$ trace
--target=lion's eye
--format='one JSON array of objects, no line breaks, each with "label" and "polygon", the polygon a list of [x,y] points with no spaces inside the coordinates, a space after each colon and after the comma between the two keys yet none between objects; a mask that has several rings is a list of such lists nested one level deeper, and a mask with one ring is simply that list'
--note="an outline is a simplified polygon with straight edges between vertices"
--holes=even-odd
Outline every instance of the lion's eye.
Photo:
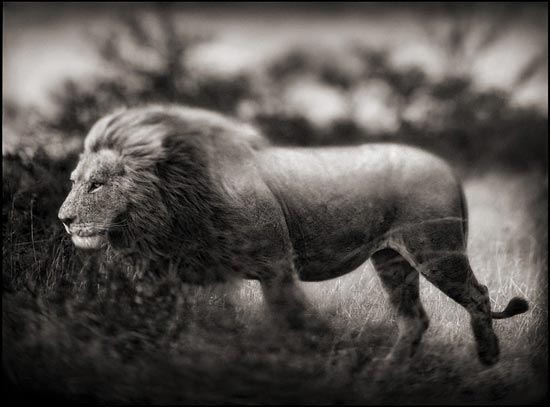
[{"label": "lion's eye", "polygon": [[93,182],[90,184],[90,188],[89,191],[92,192],[93,192],[98,189],[102,186],[103,186],[103,184],[99,182]]}]

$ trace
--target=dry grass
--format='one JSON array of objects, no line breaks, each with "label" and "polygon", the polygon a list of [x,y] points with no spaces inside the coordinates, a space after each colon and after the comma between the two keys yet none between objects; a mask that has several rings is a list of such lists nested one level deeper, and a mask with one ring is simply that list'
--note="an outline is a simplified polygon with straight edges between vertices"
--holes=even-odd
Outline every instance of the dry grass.
[{"label": "dry grass", "polygon": [[[488,286],[494,307],[501,310],[512,296],[521,295],[529,300],[532,309],[526,314],[494,323],[503,349],[500,363],[487,369],[478,362],[466,312],[423,279],[421,283],[421,297],[432,322],[416,358],[399,369],[385,371],[372,360],[387,353],[396,337],[395,320],[379,281],[370,264],[344,277],[321,283],[303,283],[313,309],[333,327],[320,341],[312,341],[309,332],[288,332],[274,327],[264,311],[258,284],[247,280],[231,290],[234,306],[228,302],[224,290],[230,287],[199,288],[181,286],[172,275],[154,285],[141,304],[135,301],[135,283],[121,274],[110,291],[103,287],[97,300],[86,301],[83,278],[77,274],[81,264],[50,212],[65,192],[39,191],[37,196],[35,180],[7,195],[3,210],[4,222],[3,371],[14,388],[27,393],[11,393],[20,399],[29,392],[70,401],[112,403],[295,403],[310,404],[345,403],[525,403],[541,401],[546,393],[547,357],[547,250],[546,188],[540,176],[492,174],[470,180],[465,186],[471,215],[469,248],[472,264],[478,279]],[[31,206],[25,191],[34,191],[34,202]],[[40,211],[38,201],[52,208]]]}]

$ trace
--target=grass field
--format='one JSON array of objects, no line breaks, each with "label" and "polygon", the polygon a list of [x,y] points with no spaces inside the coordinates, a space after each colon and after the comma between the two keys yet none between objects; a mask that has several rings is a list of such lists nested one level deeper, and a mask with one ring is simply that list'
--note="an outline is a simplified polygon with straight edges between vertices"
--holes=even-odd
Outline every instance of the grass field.
[{"label": "grass field", "polygon": [[84,276],[78,274],[82,264],[54,216],[66,189],[52,187],[66,169],[21,171],[13,163],[4,163],[4,182],[8,174],[15,186],[4,190],[3,214],[4,224],[3,253],[3,372],[10,381],[13,398],[21,398],[33,391],[38,395],[82,402],[123,403],[298,403],[317,404],[340,403],[486,403],[491,404],[539,402],[547,395],[547,187],[543,176],[535,174],[489,174],[469,179],[465,184],[470,214],[469,254],[477,278],[488,287],[494,309],[501,310],[514,295],[524,296],[532,308],[525,314],[493,323],[501,344],[501,362],[488,369],[478,362],[466,312],[421,278],[421,298],[432,321],[417,356],[409,363],[387,372],[374,359],[386,355],[397,335],[396,323],[380,283],[370,263],[347,276],[321,283],[302,283],[314,310],[332,326],[322,339],[314,342],[308,332],[289,332],[274,327],[264,310],[258,283],[249,280],[234,287],[197,288],[180,285],[172,275],[152,286],[150,293],[137,302],[135,282],[121,273],[109,290],[102,286],[97,300],[86,300]]}]

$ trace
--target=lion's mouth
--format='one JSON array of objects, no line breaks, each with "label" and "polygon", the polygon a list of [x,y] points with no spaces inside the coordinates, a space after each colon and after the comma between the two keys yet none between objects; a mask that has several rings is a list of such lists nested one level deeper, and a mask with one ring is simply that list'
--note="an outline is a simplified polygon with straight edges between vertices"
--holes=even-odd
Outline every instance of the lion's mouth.
[{"label": "lion's mouth", "polygon": [[71,236],[71,238],[76,247],[83,249],[96,249],[101,246],[105,239],[105,231],[99,231],[92,228],[67,228],[66,226],[67,231]]},{"label": "lion's mouth", "polygon": [[103,233],[99,231],[93,230],[92,230],[80,229],[82,230],[78,230],[74,231],[73,235],[84,238],[88,237],[92,237],[102,235]]},{"label": "lion's mouth", "polygon": [[73,237],[75,236],[84,238],[88,237],[92,237],[106,234],[107,230],[102,228],[98,228],[93,226],[88,226],[84,224],[80,225],[74,225],[68,226],[64,223],[65,228],[67,233]]}]

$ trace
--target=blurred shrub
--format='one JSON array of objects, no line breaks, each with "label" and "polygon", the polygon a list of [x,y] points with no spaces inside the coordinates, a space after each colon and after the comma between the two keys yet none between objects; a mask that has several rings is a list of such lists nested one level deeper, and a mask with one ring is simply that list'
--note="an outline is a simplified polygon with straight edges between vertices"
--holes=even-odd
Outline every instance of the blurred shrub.
[{"label": "blurred shrub", "polygon": [[[533,109],[512,107],[510,93],[502,91],[482,91],[476,88],[464,67],[449,70],[448,75],[440,79],[432,79],[418,67],[398,67],[391,63],[387,52],[352,45],[345,60],[342,56],[301,49],[292,49],[259,73],[253,70],[233,76],[216,76],[202,72],[191,65],[189,56],[196,47],[208,40],[208,36],[200,36],[182,31],[175,22],[168,6],[161,6],[156,15],[137,15],[123,17],[123,23],[98,40],[98,51],[106,65],[105,74],[83,81],[68,80],[51,94],[55,112],[45,115],[33,110],[31,120],[18,120],[16,116],[29,118],[29,110],[10,104],[3,111],[9,138],[12,133],[19,139],[27,138],[27,145],[42,145],[47,153],[64,140],[63,155],[68,149],[78,150],[87,131],[98,118],[117,107],[156,103],[188,104],[234,115],[253,122],[275,143],[300,146],[350,144],[380,140],[403,142],[428,148],[454,161],[455,165],[476,170],[492,167],[513,170],[546,168],[547,116]],[[348,113],[322,125],[315,123],[305,113],[294,110],[285,98],[285,90],[306,79],[337,90]],[[467,16],[460,19],[439,40],[451,60],[459,59],[467,50],[468,25],[464,23]],[[363,117],[356,98],[358,89],[365,89],[367,99],[378,100],[384,109],[372,111],[373,118]],[[519,87],[535,74],[543,62],[539,54],[521,71],[516,82]],[[484,50],[497,39],[502,31],[498,24],[488,28],[475,49]],[[387,89],[384,102],[376,89],[381,87]],[[387,127],[382,124],[389,119],[396,121]],[[8,141],[8,150],[15,150]]]},{"label": "blurred shrub", "polygon": [[69,184],[61,181],[66,179],[76,163],[76,155],[57,160],[53,159],[40,149],[34,153],[32,160],[23,155],[4,155],[3,160],[3,204],[2,208],[3,228],[3,261],[2,265],[3,289],[9,291],[18,290],[24,287],[39,287],[46,291],[63,290],[78,269],[79,263],[74,247],[57,219],[57,212],[61,203],[68,192]]}]

